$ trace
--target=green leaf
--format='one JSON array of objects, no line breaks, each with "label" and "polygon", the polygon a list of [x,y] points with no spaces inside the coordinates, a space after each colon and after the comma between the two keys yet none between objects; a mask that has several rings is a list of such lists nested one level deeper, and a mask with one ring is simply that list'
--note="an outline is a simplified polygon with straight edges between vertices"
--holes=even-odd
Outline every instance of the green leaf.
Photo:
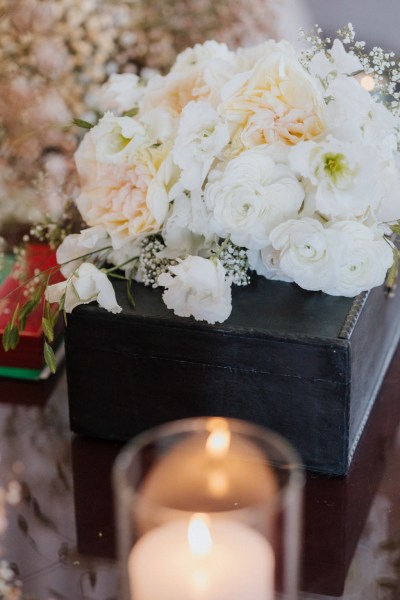
[{"label": "green leaf", "polygon": [[74,118],[73,120],[73,124],[81,128],[87,129],[91,129],[95,125],[85,120],[77,118]]},{"label": "green leaf", "polygon": [[11,321],[11,327],[13,327],[17,319],[20,308],[20,304],[18,302],[14,310]]},{"label": "green leaf", "polygon": [[46,364],[49,368],[52,373],[56,373],[56,362],[54,352],[50,345],[45,341],[44,346],[44,359]]},{"label": "green leaf", "polygon": [[10,332],[10,349],[14,350],[18,345],[20,339],[18,327],[14,325],[14,326],[11,327]]},{"label": "green leaf", "polygon": [[39,302],[39,299],[35,300],[33,298],[29,300],[22,306],[22,307],[19,313],[18,320],[20,325],[20,329],[23,330],[25,329],[26,320],[27,318],[37,306]]},{"label": "green leaf", "polygon": [[50,343],[54,340],[54,330],[52,321],[51,321],[45,317],[43,317],[42,320],[42,327],[45,335],[47,339]]},{"label": "green leaf", "polygon": [[6,352],[10,350],[10,340],[11,324],[7,323],[6,327],[3,333],[2,340],[2,342],[3,348]]},{"label": "green leaf", "polygon": [[124,112],[123,115],[123,116],[132,117],[136,116],[138,112],[139,109],[136,106],[135,108],[129,109],[129,110]]}]

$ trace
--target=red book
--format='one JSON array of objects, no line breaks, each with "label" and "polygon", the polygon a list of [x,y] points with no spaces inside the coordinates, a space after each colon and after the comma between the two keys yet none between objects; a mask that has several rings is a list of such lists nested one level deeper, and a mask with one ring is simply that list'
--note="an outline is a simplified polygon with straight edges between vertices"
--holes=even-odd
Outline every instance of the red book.
[{"label": "red book", "polygon": [[[35,275],[38,271],[43,272],[57,265],[55,251],[50,249],[48,245],[39,243],[27,245],[25,260],[23,264],[16,264],[0,286],[0,335],[2,335],[7,324],[10,320],[18,303],[22,307],[28,298],[24,295],[25,287],[20,285]],[[43,351],[44,337],[41,324],[42,320],[44,299],[42,299],[36,308],[28,317],[25,330],[20,335],[20,340],[16,349],[5,352],[2,346],[0,346],[0,367],[15,367],[20,369],[40,370],[44,367]],[[62,277],[57,269],[51,279],[53,283],[62,280]]]}]

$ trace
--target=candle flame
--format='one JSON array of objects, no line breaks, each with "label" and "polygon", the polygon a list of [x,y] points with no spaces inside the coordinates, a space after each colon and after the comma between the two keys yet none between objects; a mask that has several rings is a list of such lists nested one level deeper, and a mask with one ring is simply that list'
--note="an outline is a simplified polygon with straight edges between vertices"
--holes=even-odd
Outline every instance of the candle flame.
[{"label": "candle flame", "polygon": [[213,419],[210,419],[207,428],[210,433],[207,439],[206,446],[206,450],[208,454],[215,458],[221,458],[225,456],[229,450],[231,438],[231,434],[226,420],[221,418],[217,418]]},{"label": "candle flame", "polygon": [[191,517],[188,528],[188,542],[191,553],[196,556],[206,556],[211,552],[212,546],[212,540],[208,524],[209,521],[206,515],[200,514],[196,514]]},{"label": "candle flame", "polygon": [[375,87],[375,81],[373,77],[369,75],[365,75],[360,79],[360,83],[363,88],[367,91],[372,91]]}]

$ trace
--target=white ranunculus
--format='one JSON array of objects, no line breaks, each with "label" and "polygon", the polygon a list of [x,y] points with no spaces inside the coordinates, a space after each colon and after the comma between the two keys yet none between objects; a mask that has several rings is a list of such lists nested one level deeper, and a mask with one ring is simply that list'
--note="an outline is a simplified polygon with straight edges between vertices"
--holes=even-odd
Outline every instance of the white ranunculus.
[{"label": "white ranunculus", "polygon": [[271,245],[261,250],[248,250],[247,254],[250,268],[255,271],[259,275],[268,279],[287,282],[293,282],[292,278],[287,276],[281,269],[279,265],[279,251],[275,250]]},{"label": "white ranunculus", "polygon": [[65,293],[64,310],[69,313],[77,306],[95,301],[109,312],[116,313],[121,312],[122,308],[118,305],[113,287],[106,275],[90,263],[82,263],[78,268],[67,280],[47,287],[46,294],[46,299],[51,303],[59,303]]},{"label": "white ranunculus", "polygon": [[227,124],[223,122],[217,113],[209,103],[205,101],[191,102],[183,109],[172,153],[174,160],[182,171],[181,182],[184,189],[191,190],[201,187],[214,160],[228,143],[230,138]]},{"label": "white ranunculus", "polygon": [[377,174],[376,157],[372,149],[362,143],[343,142],[329,137],[319,143],[313,141],[301,142],[292,149],[289,155],[289,163],[292,169],[303,177],[311,185],[315,195],[315,210],[328,219],[345,219],[362,218],[370,208],[374,208],[377,201],[374,191]]},{"label": "white ranunculus", "polygon": [[131,117],[118,117],[107,111],[100,121],[86,135],[91,137],[95,148],[95,157],[98,162],[112,164],[122,164],[126,163],[135,151],[141,146],[145,144],[146,136],[146,130],[143,124]]},{"label": "white ranunculus", "polygon": [[288,218],[296,217],[301,206],[304,196],[304,190],[293,173],[286,165],[276,164],[268,154],[263,146],[242,153],[239,157],[230,161],[224,169],[216,169],[210,173],[209,181],[205,189],[205,203],[213,217],[213,226],[216,233],[225,239],[229,234],[234,244],[252,249],[260,249],[268,245],[270,231]]},{"label": "white ranunculus", "polygon": [[111,110],[115,110],[121,113],[137,107],[145,89],[142,80],[138,75],[131,73],[118,74],[113,73],[105,84],[101,86],[96,95],[95,100],[97,107],[103,112]]},{"label": "white ranunculus", "polygon": [[279,251],[279,267],[287,277],[291,279],[304,289],[313,291],[325,289],[331,285],[334,276],[335,262],[334,257],[335,249],[330,248],[327,234],[323,225],[315,219],[309,218],[304,218],[297,220],[289,220],[275,228],[270,235],[271,243],[274,249]]},{"label": "white ranunculus", "polygon": [[[56,255],[58,264],[62,266],[60,270],[64,277],[69,277],[78,267],[83,261],[91,262],[91,260],[99,259],[104,254],[98,251],[111,247],[111,241],[105,229],[100,226],[83,229],[79,234],[71,234],[66,237],[57,249]],[[93,253],[91,257],[88,256],[89,253]]]},{"label": "white ranunculus", "polygon": [[393,253],[389,244],[379,235],[375,235],[374,231],[359,222],[349,221],[344,221],[327,224],[326,231],[335,264],[335,276],[329,285],[320,286],[323,291],[331,295],[339,295],[352,297],[362,292],[382,284],[385,280],[386,275],[393,262]]},{"label": "white ranunculus", "polygon": [[314,55],[310,62],[309,68],[312,75],[324,79],[329,76],[335,77],[344,74],[348,75],[363,70],[362,64],[359,58],[354,54],[346,51],[341,40],[335,39],[331,48],[325,54],[325,51],[320,51]]},{"label": "white ranunculus", "polygon": [[220,261],[196,256],[189,256],[177,265],[169,267],[170,272],[161,274],[158,279],[158,284],[166,288],[163,294],[163,299],[167,307],[173,310],[178,316],[187,317],[192,316],[197,320],[204,320],[212,324],[225,321],[231,313],[231,281],[225,277],[225,271]]}]

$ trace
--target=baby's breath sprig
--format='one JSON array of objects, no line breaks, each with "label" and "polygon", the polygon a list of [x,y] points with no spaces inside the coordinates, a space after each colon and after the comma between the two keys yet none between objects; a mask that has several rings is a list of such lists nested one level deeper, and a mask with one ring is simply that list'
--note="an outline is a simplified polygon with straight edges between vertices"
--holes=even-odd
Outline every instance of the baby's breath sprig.
[{"label": "baby's breath sprig", "polygon": [[227,276],[232,278],[233,283],[238,286],[245,286],[250,283],[249,264],[246,249],[235,245],[229,238],[226,238],[221,245],[219,250],[215,254],[221,262],[226,272]]},{"label": "baby's breath sprig", "polygon": [[[336,37],[341,40],[348,53],[354,55],[360,60],[364,72],[373,77],[375,84],[374,95],[379,96],[379,100],[388,108],[396,118],[400,119],[400,60],[396,57],[394,52],[388,52],[377,46],[368,51],[365,42],[356,40],[353,25],[349,22],[346,26],[336,31]],[[312,59],[318,52],[323,51],[329,60],[329,51],[332,41],[329,37],[324,38],[320,36],[322,29],[317,25],[308,33],[300,29],[300,39],[309,45],[304,49],[300,56],[300,62],[307,70]],[[400,139],[400,133],[397,127],[398,138]]]},{"label": "baby's breath sprig", "polygon": [[142,244],[142,249],[139,260],[139,270],[142,276],[142,282],[147,286],[156,286],[158,278],[160,274],[167,272],[169,267],[177,264],[177,260],[158,256],[158,254],[166,248],[160,236],[150,236],[145,238]]}]

